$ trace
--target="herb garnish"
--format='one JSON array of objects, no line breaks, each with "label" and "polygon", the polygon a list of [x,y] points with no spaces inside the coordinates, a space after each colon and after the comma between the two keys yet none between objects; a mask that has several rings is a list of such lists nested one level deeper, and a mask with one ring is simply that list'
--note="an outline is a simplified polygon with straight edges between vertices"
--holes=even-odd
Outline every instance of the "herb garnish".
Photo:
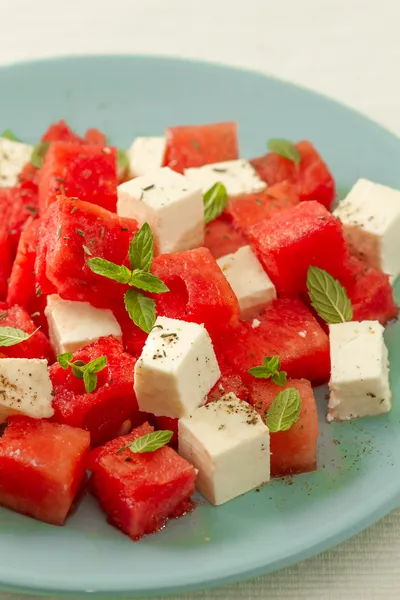
[{"label": "herb garnish", "polygon": [[326,271],[314,266],[310,266],[308,270],[307,283],[308,292],[312,305],[320,317],[329,324],[333,324],[351,321],[353,317],[353,310],[351,302],[344,287]]},{"label": "herb garnish", "polygon": [[118,149],[117,154],[117,166],[118,172],[122,174],[122,175],[128,170],[129,166],[129,159],[127,154],[126,151],[122,150],[123,149]]},{"label": "herb garnish", "polygon": [[222,214],[226,207],[228,200],[228,196],[227,191],[225,187],[221,182],[217,182],[206,192],[203,197],[204,207],[204,216],[205,224],[207,224]]},{"label": "herb garnish", "polygon": [[288,430],[294,424],[298,421],[300,415],[302,402],[298,390],[294,388],[287,388],[278,394],[268,410],[265,414],[265,422],[271,433]]},{"label": "herb garnish", "polygon": [[39,144],[35,146],[32,152],[31,159],[31,164],[35,167],[39,169],[40,169],[42,165],[49,147],[49,142],[40,142]]},{"label": "herb garnish", "polygon": [[254,367],[248,370],[249,374],[257,378],[264,379],[270,379],[277,385],[282,386],[286,384],[287,377],[287,373],[284,371],[280,371],[280,360],[278,355],[272,356],[264,357],[263,361],[263,365]]},{"label": "herb garnish", "polygon": [[144,453],[153,452],[161,448],[167,444],[171,439],[173,435],[173,432],[169,430],[158,430],[144,435],[139,437],[129,444],[120,448],[115,452],[118,454],[128,449],[134,453]]},{"label": "herb garnish", "polygon": [[289,160],[298,165],[301,161],[301,156],[298,150],[294,144],[290,141],[285,139],[279,138],[273,138],[268,141],[267,146],[270,151],[275,153]]},{"label": "herb garnish", "polygon": [[65,353],[57,356],[57,360],[61,367],[66,370],[70,367],[74,376],[79,379],[83,379],[86,392],[89,393],[93,392],[96,388],[98,378],[96,374],[105,368],[107,364],[107,356],[101,356],[86,364],[84,361],[80,360],[72,361],[73,357],[73,353]]},{"label": "herb garnish", "polygon": [[[0,327],[0,346],[12,346],[20,343],[30,338],[40,329],[39,327],[29,334],[19,329],[11,327]],[[0,317],[5,319],[6,313]]]},{"label": "herb garnish", "polygon": [[10,129],[6,129],[1,135],[0,137],[10,140],[10,141],[19,142],[21,141]]}]

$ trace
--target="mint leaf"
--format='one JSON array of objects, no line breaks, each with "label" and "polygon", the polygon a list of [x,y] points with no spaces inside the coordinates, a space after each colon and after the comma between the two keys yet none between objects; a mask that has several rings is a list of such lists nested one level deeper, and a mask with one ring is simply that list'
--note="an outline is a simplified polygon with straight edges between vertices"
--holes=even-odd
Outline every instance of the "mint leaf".
[{"label": "mint leaf", "polygon": [[60,365],[64,370],[68,369],[73,358],[73,354],[68,352],[66,353],[60,354],[57,356],[57,360]]},{"label": "mint leaf", "polygon": [[72,368],[72,372],[75,377],[79,379],[83,379],[84,375],[84,367],[86,367],[86,363],[81,360],[77,360],[70,364]]},{"label": "mint leaf", "polygon": [[40,169],[42,165],[49,147],[49,142],[40,142],[39,144],[35,146],[32,152],[31,159],[31,164],[35,167],[39,169]]},{"label": "mint leaf", "polygon": [[107,363],[107,357],[105,356],[101,356],[97,358],[96,358],[87,364],[85,368],[85,372],[93,373],[97,373],[104,369],[106,367]]},{"label": "mint leaf", "polygon": [[154,325],[156,318],[155,301],[147,297],[139,291],[134,289],[129,289],[125,294],[124,299],[126,310],[131,318],[137,326],[147,333],[149,333]]},{"label": "mint leaf", "polygon": [[130,270],[126,267],[117,265],[105,259],[97,257],[97,258],[88,259],[86,263],[92,272],[110,279],[123,284],[128,284],[131,276]]},{"label": "mint leaf", "polygon": [[271,379],[276,385],[283,386],[286,384],[287,380],[287,373],[283,371],[280,372],[273,375],[272,375]]},{"label": "mint leaf", "polygon": [[275,355],[275,356],[264,357],[262,366],[257,366],[252,368],[247,372],[257,378],[269,378],[279,372],[280,366],[280,361],[279,356]]},{"label": "mint leaf", "polygon": [[10,129],[6,129],[1,135],[0,137],[16,142],[20,142],[20,140]]},{"label": "mint leaf", "polygon": [[96,374],[85,369],[83,375],[83,379],[86,393],[91,393],[95,390],[97,386],[97,382],[98,378]]},{"label": "mint leaf", "polygon": [[117,169],[119,173],[123,174],[128,170],[129,166],[129,159],[127,154],[126,151],[122,150],[123,149],[118,149],[117,154]]},{"label": "mint leaf", "polygon": [[149,223],[144,223],[139,232],[136,233],[130,244],[129,251],[129,259],[132,270],[139,269],[137,270],[149,271],[152,264],[154,253],[154,239]]},{"label": "mint leaf", "polygon": [[37,332],[39,328],[30,334],[28,334],[21,330],[16,328],[10,327],[0,327],[0,347],[7,347],[15,345],[20,343],[30,338]]},{"label": "mint leaf", "polygon": [[204,208],[204,214],[205,224],[207,224],[222,214],[226,207],[228,200],[227,190],[223,184],[217,181],[203,196]]},{"label": "mint leaf", "polygon": [[132,274],[129,284],[132,286],[145,291],[156,293],[164,293],[169,291],[169,288],[160,279],[148,272],[143,271],[135,270]]},{"label": "mint leaf", "polygon": [[271,433],[288,430],[294,424],[298,421],[301,410],[301,398],[297,389],[293,388],[288,388],[277,395],[274,401],[265,415],[265,422]]},{"label": "mint leaf", "polygon": [[344,287],[326,271],[314,266],[310,266],[308,270],[307,283],[308,292],[312,305],[320,317],[329,324],[351,321],[353,317],[353,310],[351,302]]},{"label": "mint leaf", "polygon": [[167,444],[171,439],[173,435],[173,432],[169,430],[158,430],[144,435],[139,437],[131,443],[127,445],[120,448],[116,453],[117,454],[127,449],[134,453],[144,453],[153,452],[161,448]]},{"label": "mint leaf", "polygon": [[279,138],[272,138],[268,141],[267,146],[270,151],[275,153],[297,164],[301,163],[301,156],[298,150],[294,144],[290,141],[285,139]]}]

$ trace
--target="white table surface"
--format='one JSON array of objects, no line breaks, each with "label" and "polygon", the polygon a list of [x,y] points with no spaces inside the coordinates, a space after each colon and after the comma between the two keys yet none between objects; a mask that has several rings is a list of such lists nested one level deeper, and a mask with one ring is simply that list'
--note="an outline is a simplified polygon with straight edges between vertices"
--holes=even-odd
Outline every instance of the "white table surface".
[{"label": "white table surface", "polygon": [[[400,135],[400,0],[56,0],[0,0],[0,65],[28,59],[70,54],[121,53],[165,54],[207,59],[257,69],[317,90],[357,109]],[[291,568],[255,580],[210,591],[181,596],[178,600],[249,600],[264,599],[319,600],[400,598],[400,508],[368,530],[335,549]],[[0,600],[19,600],[23,598],[0,593]]]}]

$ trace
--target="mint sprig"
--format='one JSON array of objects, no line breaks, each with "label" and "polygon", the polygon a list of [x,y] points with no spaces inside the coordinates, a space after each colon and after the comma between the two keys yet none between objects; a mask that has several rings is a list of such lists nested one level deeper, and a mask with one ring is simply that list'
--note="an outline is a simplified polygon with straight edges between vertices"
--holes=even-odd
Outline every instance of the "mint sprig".
[{"label": "mint sprig", "polygon": [[[10,327],[4,326],[6,327],[0,327],[0,347],[7,347],[15,345],[20,343],[30,338],[40,329],[39,327],[29,334],[17,328]],[[4,319],[7,314],[8,313],[4,313],[5,314],[0,317]]]},{"label": "mint sprig", "polygon": [[267,146],[270,151],[291,161],[297,165],[301,162],[301,157],[300,153],[294,144],[289,140],[281,138],[272,138],[268,140]]},{"label": "mint sprig", "polygon": [[128,449],[133,453],[144,453],[153,452],[165,446],[171,439],[173,435],[173,432],[169,430],[159,430],[139,437],[131,443],[120,448],[116,451],[116,455]]},{"label": "mint sprig", "polygon": [[8,129],[6,129],[0,136],[0,137],[16,142],[20,142],[20,139],[14,134],[12,130]]},{"label": "mint sprig", "polygon": [[277,385],[282,386],[286,384],[287,378],[287,373],[284,371],[280,371],[280,359],[278,355],[272,356],[264,357],[262,365],[254,367],[248,370],[249,374],[256,378],[263,379],[270,379]]},{"label": "mint sprig", "polygon": [[124,266],[117,265],[100,257],[88,259],[86,263],[92,272],[123,284],[129,285],[131,289],[127,290],[124,296],[125,307],[129,315],[136,325],[148,334],[151,330],[156,320],[155,301],[147,296],[142,292],[159,293],[169,292],[169,288],[158,278],[149,272],[152,264],[154,253],[154,241],[152,232],[148,223],[144,223],[140,230],[134,237],[129,246],[129,258],[131,270]]},{"label": "mint sprig", "polygon": [[31,159],[31,164],[36,168],[40,169],[42,165],[50,145],[50,143],[46,141],[41,142],[35,146],[32,152]]},{"label": "mint sprig", "polygon": [[353,310],[351,302],[344,287],[326,271],[314,266],[310,266],[308,270],[307,281],[308,294],[312,305],[320,317],[328,324],[334,324],[351,321],[353,317]]},{"label": "mint sprig", "polygon": [[117,169],[119,174],[123,175],[125,174],[129,167],[129,159],[127,154],[125,150],[121,149],[117,149]]},{"label": "mint sprig", "polygon": [[74,376],[79,379],[83,379],[86,393],[92,393],[96,389],[98,380],[97,373],[104,369],[107,364],[107,356],[101,356],[87,363],[81,360],[73,361],[73,353],[64,353],[57,356],[57,360],[61,367],[66,370],[70,367]]},{"label": "mint sprig", "polygon": [[227,205],[228,200],[228,196],[226,188],[221,182],[217,182],[207,191],[205,193],[203,197],[204,207],[204,216],[205,224],[207,224],[215,219],[222,214],[225,209]]},{"label": "mint sprig", "polygon": [[278,394],[268,410],[265,414],[265,422],[271,433],[288,430],[294,424],[298,421],[300,415],[302,402],[298,390],[294,388],[287,388]]}]

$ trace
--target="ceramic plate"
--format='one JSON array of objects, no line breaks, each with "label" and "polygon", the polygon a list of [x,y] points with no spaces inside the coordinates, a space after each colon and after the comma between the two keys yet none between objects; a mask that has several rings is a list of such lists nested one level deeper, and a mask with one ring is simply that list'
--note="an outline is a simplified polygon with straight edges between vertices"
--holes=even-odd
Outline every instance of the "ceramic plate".
[{"label": "ceramic plate", "polygon": [[[272,571],[306,558],[339,543],[369,525],[400,504],[400,325],[389,326],[386,337],[390,352],[394,405],[392,414],[351,423],[327,425],[324,421],[325,408],[324,389],[319,392],[320,426],[317,472],[278,481],[216,509],[202,501],[194,513],[169,524],[162,532],[134,543],[109,525],[93,499],[88,497],[64,528],[51,527],[5,510],[0,510],[0,586],[4,589],[59,594],[90,593],[113,596],[139,596],[177,592],[222,584]],[[79,132],[92,125],[106,131],[114,144],[126,148],[136,135],[161,135],[167,125],[237,120],[239,124],[241,151],[247,157],[265,153],[267,138],[311,139],[327,161],[342,193],[361,176],[400,188],[400,141],[381,127],[343,106],[311,92],[256,73],[205,63],[153,57],[104,57],[98,56],[22,64],[0,69],[0,130],[10,128],[25,141],[34,143],[50,122],[64,118]]]}]

